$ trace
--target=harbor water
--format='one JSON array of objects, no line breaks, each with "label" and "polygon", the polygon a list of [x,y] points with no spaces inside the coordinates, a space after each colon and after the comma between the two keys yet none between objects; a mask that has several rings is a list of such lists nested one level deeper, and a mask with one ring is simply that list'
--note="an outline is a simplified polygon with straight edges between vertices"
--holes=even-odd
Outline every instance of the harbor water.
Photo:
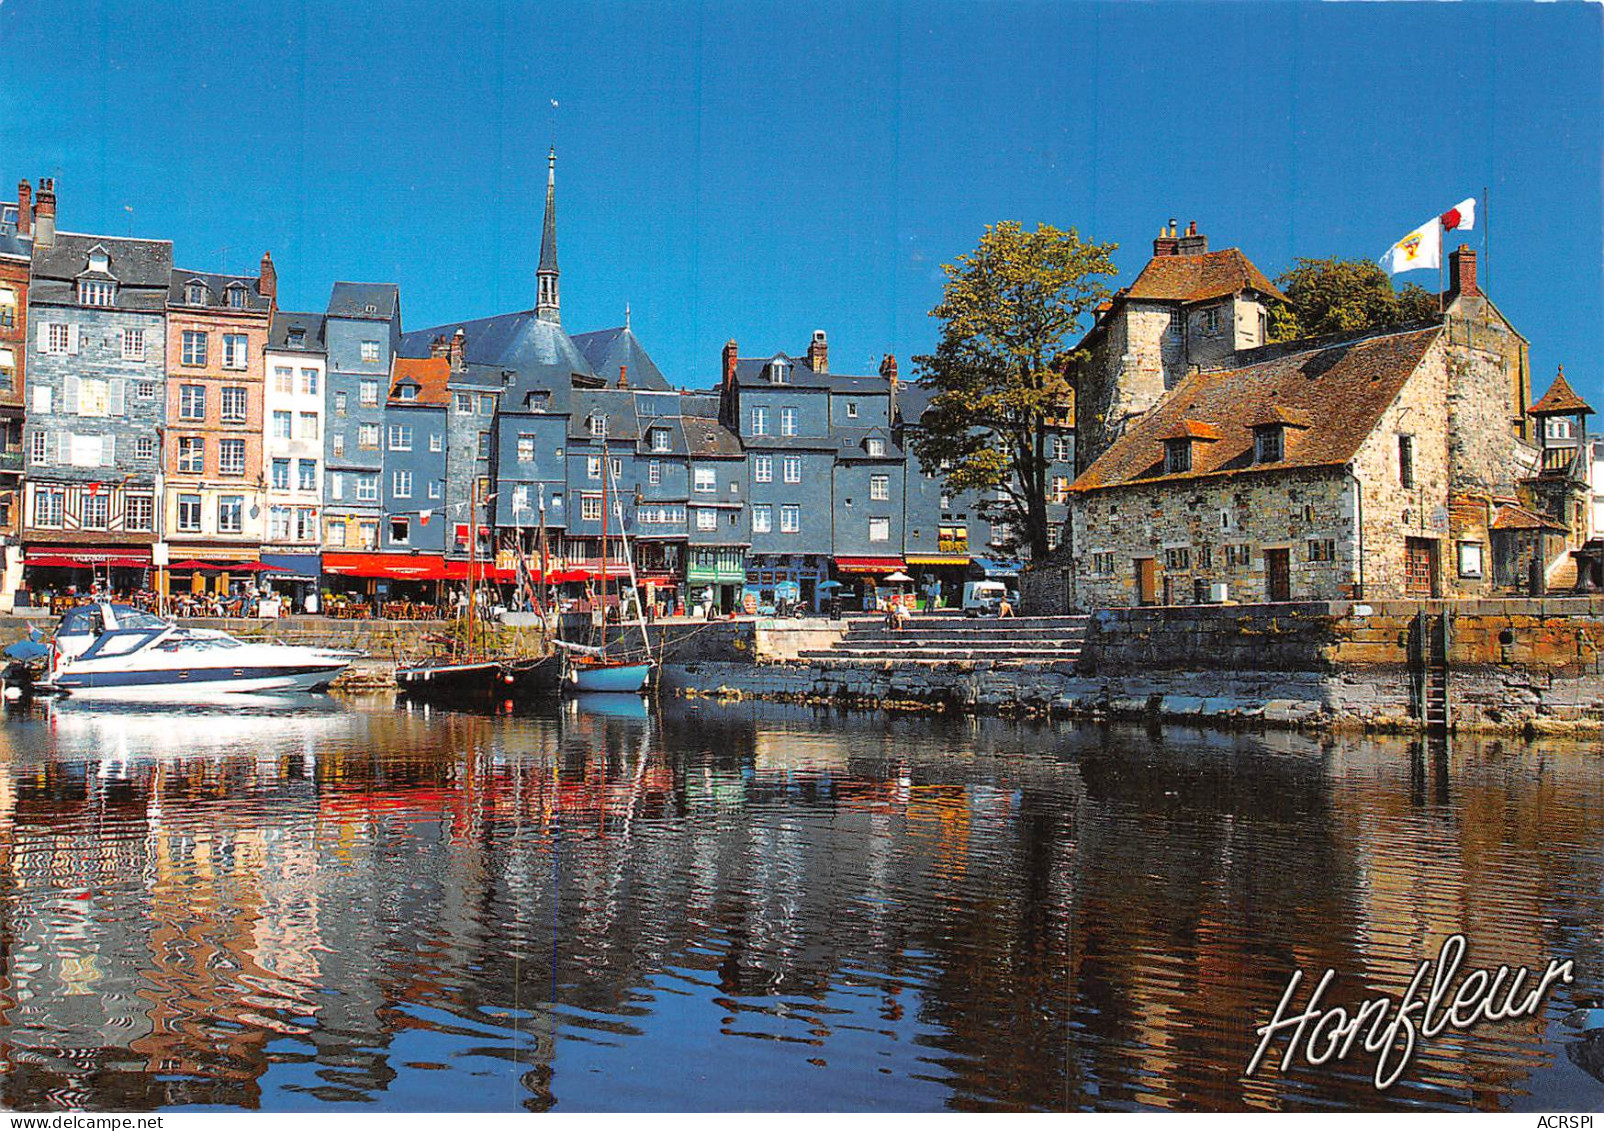
[{"label": "harbor water", "polygon": [[[1604,1093],[1604,758],[1596,744],[1450,741],[1130,729],[836,711],[774,704],[600,698],[492,714],[443,712],[381,701],[305,697],[175,711],[56,704],[10,711],[0,728],[0,1105],[10,1110],[195,1108],[400,1110],[805,1109],[1384,1109],[1599,1110]],[[1423,1040],[1399,1083],[1378,1092],[1373,1058],[1245,1072],[1292,971],[1336,970],[1327,1005],[1403,993],[1412,972],[1460,932],[1472,967],[1575,965],[1536,1015]]]}]

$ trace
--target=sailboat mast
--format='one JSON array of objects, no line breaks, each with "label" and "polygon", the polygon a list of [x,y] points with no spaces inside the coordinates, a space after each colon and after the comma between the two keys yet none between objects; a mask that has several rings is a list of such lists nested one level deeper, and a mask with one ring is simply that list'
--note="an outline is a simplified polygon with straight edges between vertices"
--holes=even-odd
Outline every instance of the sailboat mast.
[{"label": "sailboat mast", "polygon": [[604,653],[606,646],[607,602],[608,589],[607,584],[608,565],[607,558],[607,517],[608,507],[607,484],[607,473],[610,469],[606,439],[604,435],[601,442],[602,478],[602,506],[600,551],[601,589],[601,609],[600,646]]},{"label": "sailboat mast", "polygon": [[478,480],[476,476],[471,483],[469,516],[469,553],[467,585],[467,599],[465,634],[465,644],[468,659],[472,660],[474,653],[474,633],[473,629],[476,610],[475,571],[476,561],[477,531]]}]

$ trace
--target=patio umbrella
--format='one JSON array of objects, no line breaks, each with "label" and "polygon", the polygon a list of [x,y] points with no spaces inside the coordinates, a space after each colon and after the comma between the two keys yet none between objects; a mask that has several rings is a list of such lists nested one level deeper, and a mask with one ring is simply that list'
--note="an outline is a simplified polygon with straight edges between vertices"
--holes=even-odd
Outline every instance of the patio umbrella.
[{"label": "patio umbrella", "polygon": [[887,576],[884,580],[888,583],[893,584],[899,584],[912,583],[914,579],[903,571],[899,570]]},{"label": "patio umbrella", "polygon": [[168,568],[174,570],[219,570],[223,567],[208,562],[196,560],[186,560],[170,564]]},{"label": "patio umbrella", "polygon": [[828,580],[818,584],[817,590],[822,591],[841,588],[841,583],[834,580]]}]

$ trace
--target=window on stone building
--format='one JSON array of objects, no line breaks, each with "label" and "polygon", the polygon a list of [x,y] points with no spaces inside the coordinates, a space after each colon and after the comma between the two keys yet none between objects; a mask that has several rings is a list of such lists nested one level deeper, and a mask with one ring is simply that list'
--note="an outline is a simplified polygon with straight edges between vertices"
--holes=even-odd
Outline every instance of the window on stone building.
[{"label": "window on stone building", "polygon": [[136,458],[140,461],[153,461],[156,457],[156,441],[154,437],[142,436],[136,440]]},{"label": "window on stone building", "polygon": [[478,410],[481,415],[489,416],[493,416],[495,412],[495,396],[492,394],[480,394],[478,398]]},{"label": "window on stone building", "polygon": [[772,506],[768,504],[754,504],[752,510],[752,533],[768,533],[772,531]]},{"label": "window on stone building", "polygon": [[872,500],[880,501],[889,500],[889,475],[871,475],[870,480],[870,496]]},{"label": "window on stone building", "polygon": [[29,459],[31,463],[40,464],[47,462],[48,433],[42,430],[31,433],[29,440]]},{"label": "window on stone building", "polygon": [[360,351],[361,360],[365,362],[377,362],[380,356],[379,347],[379,342],[375,340],[366,340],[361,342]]},{"label": "window on stone building", "polygon": [[781,436],[795,436],[797,432],[797,410],[793,407],[782,407],[780,411]]},{"label": "window on stone building", "polygon": [[1061,504],[1068,502],[1069,496],[1070,479],[1065,476],[1054,476],[1051,481],[1050,497],[1053,502]]},{"label": "window on stone building", "polygon": [[1114,571],[1114,554],[1110,551],[1102,551],[1091,554],[1091,570],[1093,574],[1103,576],[1112,575]]},{"label": "window on stone building", "polygon": [[346,524],[344,519],[330,520],[326,527],[326,545],[340,547],[345,545],[346,535]]},{"label": "window on stone building", "polygon": [[472,394],[464,392],[457,392],[454,397],[454,403],[455,411],[459,414],[472,414],[474,410],[474,399]]},{"label": "window on stone building", "polygon": [[378,534],[378,523],[374,521],[364,521],[359,523],[358,531],[361,548],[370,550],[377,548]]},{"label": "window on stone building", "polygon": [[1165,568],[1169,571],[1185,571],[1191,569],[1191,547],[1170,547],[1165,550]]},{"label": "window on stone building", "polygon": [[1238,568],[1247,567],[1251,562],[1251,547],[1247,544],[1228,544],[1225,548],[1225,560],[1228,567]]},{"label": "window on stone building", "polygon": [[125,526],[127,530],[145,532],[153,529],[154,513],[154,498],[150,496],[130,495],[125,499]]},{"label": "window on stone building", "polygon": [[666,452],[670,450],[671,433],[669,429],[663,428],[652,428],[650,432],[651,450],[657,452]]},{"label": "window on stone building", "polygon": [[363,406],[376,406],[378,402],[378,382],[373,380],[361,380],[359,384],[359,403]]},{"label": "window on stone building", "polygon": [[1283,428],[1276,426],[1267,426],[1255,429],[1255,461],[1259,463],[1270,463],[1282,461],[1284,453],[1284,439]]},{"label": "window on stone building", "polygon": [[771,482],[773,477],[773,458],[769,455],[754,455],[752,459],[752,470],[754,482],[765,483]]},{"label": "window on stone building", "polygon": [[1398,440],[1399,482],[1405,488],[1413,488],[1415,481],[1413,455],[1413,437],[1408,435],[1399,435]]},{"label": "window on stone building", "polygon": [[1309,539],[1308,544],[1308,561],[1313,562],[1332,562],[1335,558],[1335,543],[1333,539]]},{"label": "window on stone building", "polygon": [[1206,544],[1195,547],[1195,562],[1198,569],[1212,569],[1212,547]]},{"label": "window on stone building", "polygon": [[783,504],[780,509],[780,524],[782,533],[798,533],[800,529],[800,506],[796,504]]},{"label": "window on stone building", "polygon": [[220,441],[219,456],[219,474],[230,476],[241,476],[245,474],[246,458],[246,443],[244,439],[226,438]]},{"label": "window on stone building", "polygon": [[1457,548],[1457,557],[1458,573],[1460,577],[1478,579],[1484,577],[1484,545],[1479,542],[1459,542]]},{"label": "window on stone building", "polygon": [[206,305],[209,291],[203,282],[193,281],[186,285],[185,300],[186,305]]},{"label": "window on stone building", "polygon": [[783,482],[790,484],[801,483],[801,469],[802,461],[800,456],[785,456],[782,462]]},{"label": "window on stone building", "polygon": [[488,458],[490,454],[490,433],[487,431],[482,431],[478,433],[477,448],[477,458]]},{"label": "window on stone building", "polygon": [[1203,334],[1208,335],[1218,335],[1220,324],[1218,309],[1205,309],[1200,316],[1200,327]]},{"label": "window on stone building", "polygon": [[44,352],[48,354],[67,354],[72,352],[72,328],[69,324],[61,323],[49,323],[44,325],[44,339],[45,347]]},{"label": "window on stone building", "polygon": [[1166,442],[1165,473],[1170,474],[1190,472],[1192,466],[1192,445],[1190,440],[1171,440]]},{"label": "window on stone building", "polygon": [[[121,355],[124,360],[145,360],[145,335],[143,329],[130,329],[122,331],[121,350]],[[149,384],[154,388],[154,382],[147,382],[143,384]]]}]

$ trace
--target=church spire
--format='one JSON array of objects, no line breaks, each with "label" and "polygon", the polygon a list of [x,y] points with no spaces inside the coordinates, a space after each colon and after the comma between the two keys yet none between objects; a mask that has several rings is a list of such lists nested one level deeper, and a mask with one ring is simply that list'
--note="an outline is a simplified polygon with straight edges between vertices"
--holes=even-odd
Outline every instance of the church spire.
[{"label": "church spire", "polygon": [[540,257],[537,272],[537,293],[536,316],[543,321],[560,324],[559,276],[556,239],[555,170],[555,150],[554,145],[548,154],[548,179]]}]

